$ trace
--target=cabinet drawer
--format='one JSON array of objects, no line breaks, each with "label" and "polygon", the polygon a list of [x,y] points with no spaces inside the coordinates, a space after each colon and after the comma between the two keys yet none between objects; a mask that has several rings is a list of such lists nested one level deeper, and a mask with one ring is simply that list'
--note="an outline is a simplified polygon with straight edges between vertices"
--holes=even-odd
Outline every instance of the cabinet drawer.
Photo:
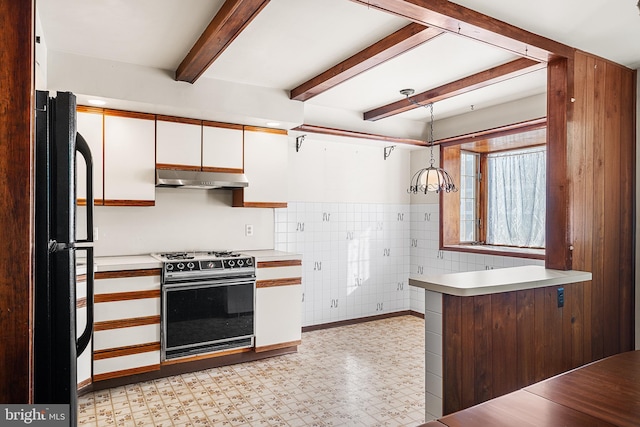
[{"label": "cabinet drawer", "polygon": [[[94,381],[98,381],[125,376],[133,375],[160,369],[160,350],[158,345],[148,346],[150,351],[142,351],[129,354],[120,355],[126,351],[114,351],[113,356],[107,352],[98,353],[94,353],[94,361],[93,365]],[[140,350],[146,350],[145,347]]]},{"label": "cabinet drawer", "polygon": [[161,311],[159,294],[157,298],[150,298],[103,302],[94,304],[94,318],[95,322],[100,322],[151,316],[159,316]]},{"label": "cabinet drawer", "polygon": [[160,324],[154,324],[130,327],[96,331],[94,334],[94,350],[103,350],[112,348],[132,346],[152,342],[160,342]]},{"label": "cabinet drawer", "polygon": [[160,290],[160,276],[156,275],[131,277],[100,278],[101,274],[103,277],[106,273],[96,273],[95,288],[94,295],[139,291]]}]

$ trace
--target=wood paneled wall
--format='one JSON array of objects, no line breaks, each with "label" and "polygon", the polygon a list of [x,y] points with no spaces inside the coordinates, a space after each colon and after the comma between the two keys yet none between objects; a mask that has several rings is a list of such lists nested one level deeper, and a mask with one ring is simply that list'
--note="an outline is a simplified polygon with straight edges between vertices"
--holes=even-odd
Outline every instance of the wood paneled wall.
[{"label": "wood paneled wall", "polygon": [[570,242],[574,248],[572,255],[572,269],[590,271],[593,275],[592,286],[585,288],[585,311],[589,321],[585,326],[591,338],[584,348],[584,358],[586,362],[633,349],[634,324],[635,266],[634,232],[635,192],[635,95],[636,76],[634,71],[578,51],[574,61],[574,96],[573,111],[569,118],[569,142],[567,159],[570,194],[569,208],[570,222]]},{"label": "wood paneled wall", "polygon": [[447,414],[505,394],[589,362],[585,355],[584,348],[589,346],[591,339],[589,330],[585,326],[588,321],[584,296],[592,282],[564,285],[565,307],[557,307],[557,286],[538,289],[472,297],[443,296],[443,339],[444,365],[443,378],[445,390],[443,411]]},{"label": "wood paneled wall", "polygon": [[465,298],[444,295],[443,303],[444,414],[449,413],[504,394],[573,368],[617,353],[632,350],[634,346],[635,248],[635,113],[636,72],[582,52],[577,52],[574,58],[552,61],[549,66],[548,138],[549,168],[546,268],[571,269],[593,272],[592,281],[565,286],[565,307],[557,307],[557,287]]},{"label": "wood paneled wall", "polygon": [[31,248],[32,229],[31,192],[32,133],[34,72],[33,53],[34,1],[0,0],[0,120],[0,403],[25,403],[31,400],[31,380],[30,376],[31,358],[30,346],[31,338],[30,326],[32,271]]}]

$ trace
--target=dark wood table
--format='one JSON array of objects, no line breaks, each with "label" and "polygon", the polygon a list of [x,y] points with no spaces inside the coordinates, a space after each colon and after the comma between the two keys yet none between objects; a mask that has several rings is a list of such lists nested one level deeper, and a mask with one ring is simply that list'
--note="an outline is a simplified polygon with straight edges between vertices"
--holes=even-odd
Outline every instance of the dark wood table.
[{"label": "dark wood table", "polygon": [[572,427],[601,426],[640,426],[640,351],[633,351],[616,355],[590,364],[472,407],[440,418],[438,422],[449,427],[492,427],[559,426]]}]

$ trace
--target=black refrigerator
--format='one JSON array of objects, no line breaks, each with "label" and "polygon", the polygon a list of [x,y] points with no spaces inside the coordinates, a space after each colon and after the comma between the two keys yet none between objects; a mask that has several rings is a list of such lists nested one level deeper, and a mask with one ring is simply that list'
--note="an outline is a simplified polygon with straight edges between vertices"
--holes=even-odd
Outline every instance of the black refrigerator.
[{"label": "black refrigerator", "polygon": [[[34,356],[33,391],[35,404],[70,404],[70,426],[77,424],[77,384],[76,375],[77,357],[84,351],[91,351],[89,344],[93,331],[93,205],[92,163],[90,149],[83,137],[76,132],[76,96],[68,92],[57,92],[54,98],[47,92],[37,91],[36,96],[35,189],[35,222]],[[76,219],[76,186],[76,158],[86,163],[86,220],[86,231],[77,233],[87,237],[77,240]],[[87,320],[85,329],[79,332],[76,323],[76,267],[79,259],[86,262],[87,289],[86,294]]]}]

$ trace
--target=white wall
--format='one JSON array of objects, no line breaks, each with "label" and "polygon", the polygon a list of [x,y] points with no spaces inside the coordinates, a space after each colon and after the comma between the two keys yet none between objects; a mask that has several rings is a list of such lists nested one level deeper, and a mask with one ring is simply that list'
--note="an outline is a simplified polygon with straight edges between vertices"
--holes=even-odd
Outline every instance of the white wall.
[{"label": "white wall", "polygon": [[[98,239],[95,244],[95,256],[106,256],[134,255],[165,251],[202,250],[233,250],[272,249],[274,232],[273,209],[249,208],[231,208],[231,190],[209,190],[156,188],[156,207],[94,207],[95,223],[98,227]],[[85,209],[80,207],[78,214],[79,230],[83,230]],[[245,224],[252,224],[254,228],[254,236],[245,237]]]},{"label": "white wall", "polygon": [[410,309],[410,294],[407,282],[409,269],[409,196],[407,192],[410,151],[398,147],[384,160],[384,145],[371,141],[354,143],[344,138],[328,138],[308,133],[300,150],[296,153],[294,137],[290,140],[289,155],[289,207],[275,210],[275,249],[303,254],[303,325],[308,326]]}]

